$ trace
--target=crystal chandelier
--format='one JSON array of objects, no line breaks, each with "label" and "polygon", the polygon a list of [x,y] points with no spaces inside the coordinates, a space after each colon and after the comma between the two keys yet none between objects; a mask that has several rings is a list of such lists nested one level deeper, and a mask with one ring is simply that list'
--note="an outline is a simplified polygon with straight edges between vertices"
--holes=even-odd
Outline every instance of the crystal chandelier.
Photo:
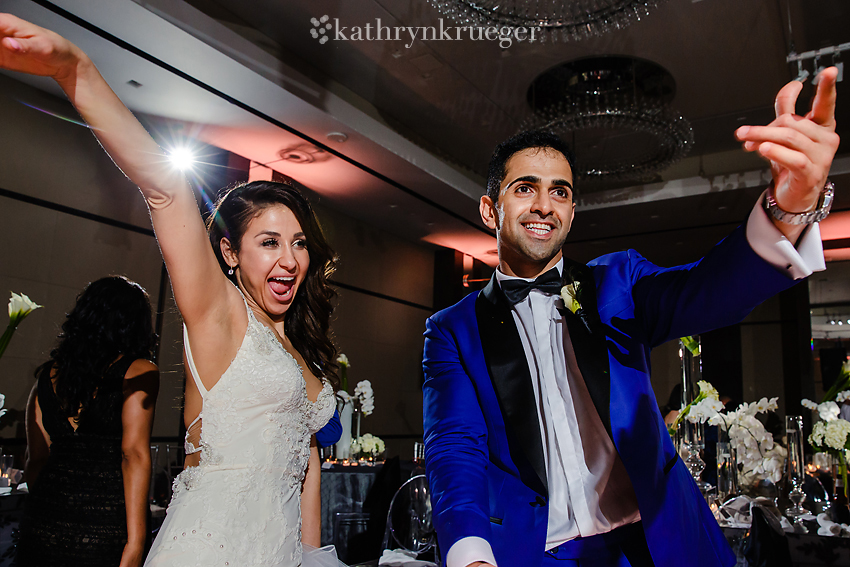
[{"label": "crystal chandelier", "polygon": [[555,41],[559,39],[565,41],[582,39],[621,29],[647,16],[652,9],[667,0],[428,0],[432,5],[445,15],[462,25],[482,26],[540,28],[544,33],[544,37]]},{"label": "crystal chandelier", "polygon": [[529,103],[534,111],[521,125],[520,130],[544,129],[555,132],[573,146],[576,154],[575,174],[588,190],[613,182],[634,181],[643,182],[652,181],[657,174],[685,156],[694,144],[693,132],[687,120],[668,105],[675,93],[675,82],[668,72],[654,63],[625,57],[597,57],[560,65],[543,73],[532,83],[528,93]]}]

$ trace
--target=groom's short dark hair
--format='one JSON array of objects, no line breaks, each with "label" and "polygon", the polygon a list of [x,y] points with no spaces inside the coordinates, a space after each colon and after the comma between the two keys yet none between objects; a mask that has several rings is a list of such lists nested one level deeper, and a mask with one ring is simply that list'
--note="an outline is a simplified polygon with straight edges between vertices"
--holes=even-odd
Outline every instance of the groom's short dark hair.
[{"label": "groom's short dark hair", "polygon": [[493,202],[497,202],[501,183],[503,182],[506,174],[506,163],[514,154],[530,148],[550,149],[561,153],[568,161],[571,169],[575,176],[574,155],[570,147],[556,134],[550,131],[540,130],[522,131],[497,146],[491,158],[489,165],[486,192]]}]

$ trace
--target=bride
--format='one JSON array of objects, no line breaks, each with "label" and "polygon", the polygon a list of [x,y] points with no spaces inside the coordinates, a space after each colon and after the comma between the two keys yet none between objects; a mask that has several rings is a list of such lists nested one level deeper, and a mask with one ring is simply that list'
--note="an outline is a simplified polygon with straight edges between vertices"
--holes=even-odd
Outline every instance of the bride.
[{"label": "bride", "polygon": [[206,231],[190,186],[106,83],[85,53],[64,38],[10,15],[0,14],[0,68],[55,78],[119,168],[138,185],[148,205],[152,222],[184,323],[186,362],[192,380],[187,380],[186,399],[188,466],[175,481],[175,494],[145,566],[296,566],[302,563],[302,498],[304,503],[304,541],[318,546],[320,463],[311,435],[327,423],[334,411],[333,364],[334,348],[327,335],[333,293],[327,281],[334,265],[334,255],[323,236],[308,202],[293,183],[254,182],[231,189],[219,202]]}]

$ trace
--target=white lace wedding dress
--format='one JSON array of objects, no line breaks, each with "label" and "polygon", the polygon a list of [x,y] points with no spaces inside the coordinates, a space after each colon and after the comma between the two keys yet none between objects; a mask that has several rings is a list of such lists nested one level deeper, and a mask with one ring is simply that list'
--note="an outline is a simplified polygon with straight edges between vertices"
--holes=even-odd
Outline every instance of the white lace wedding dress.
[{"label": "white lace wedding dress", "polygon": [[[214,387],[207,392],[198,376],[184,330],[184,343],[189,369],[203,397],[202,413],[187,431],[187,453],[200,450],[200,466],[186,468],[175,480],[173,496],[164,521],[144,565],[152,567],[294,567],[302,564],[300,494],[310,452],[310,436],[326,424],[333,415],[335,402],[331,385],[326,382],[315,404],[308,399],[300,367],[267,327],[260,323],[248,307],[248,324],[245,336],[231,364]],[[334,559],[314,550],[305,555],[324,557],[326,565],[339,565]],[[200,442],[190,443],[200,429]],[[303,564],[317,563],[305,559]]]}]

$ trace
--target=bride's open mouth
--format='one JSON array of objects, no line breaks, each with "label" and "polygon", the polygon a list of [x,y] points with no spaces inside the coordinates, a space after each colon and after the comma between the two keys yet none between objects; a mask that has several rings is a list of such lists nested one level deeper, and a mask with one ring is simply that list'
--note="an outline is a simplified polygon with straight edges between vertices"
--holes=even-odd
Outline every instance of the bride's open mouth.
[{"label": "bride's open mouth", "polygon": [[268,282],[269,288],[276,298],[280,300],[287,300],[291,298],[296,279],[295,276],[287,276],[285,277],[277,277],[269,278]]}]

